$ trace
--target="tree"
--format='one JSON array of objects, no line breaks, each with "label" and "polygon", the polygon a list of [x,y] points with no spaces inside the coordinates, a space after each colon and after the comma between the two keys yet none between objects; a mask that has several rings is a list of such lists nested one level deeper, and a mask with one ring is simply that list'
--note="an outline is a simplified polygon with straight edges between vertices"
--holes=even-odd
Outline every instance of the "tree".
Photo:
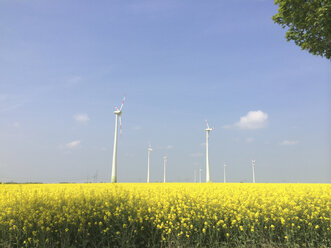
[{"label": "tree", "polygon": [[278,12],[272,18],[274,22],[279,24],[284,28],[288,28],[285,36],[288,41],[294,40],[295,44],[315,55],[319,55],[328,59],[331,57],[331,0],[275,0],[274,4],[279,5]]}]

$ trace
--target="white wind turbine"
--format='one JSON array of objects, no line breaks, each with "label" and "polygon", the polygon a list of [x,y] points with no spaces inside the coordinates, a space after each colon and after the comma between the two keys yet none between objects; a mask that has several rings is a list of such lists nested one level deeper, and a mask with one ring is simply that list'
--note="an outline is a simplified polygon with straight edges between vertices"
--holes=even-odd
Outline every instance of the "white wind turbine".
[{"label": "white wind turbine", "polygon": [[226,183],[226,168],[228,165],[227,166],[226,162],[224,162],[224,183]]},{"label": "white wind turbine", "polygon": [[115,106],[115,112],[114,110],[115,118],[115,127],[114,144],[113,151],[112,170],[112,174],[111,181],[112,183],[116,183],[117,181],[117,147],[118,129],[118,120],[119,118],[120,126],[120,132],[121,134],[122,127],[122,123],[121,118],[122,110],[125,100],[126,97],[124,95],[121,106],[119,109]]},{"label": "white wind turbine", "polygon": [[166,170],[167,160],[167,156],[165,156],[163,157],[164,161],[164,184],[166,181]]},{"label": "white wind turbine", "polygon": [[214,128],[210,128],[207,119],[206,122],[207,128],[205,129],[206,133],[206,182],[210,182],[210,177],[209,160],[209,146],[208,148],[209,135],[210,131],[214,130]]},{"label": "white wind turbine", "polygon": [[151,182],[150,181],[150,154],[152,151],[152,149],[150,145],[149,144],[148,151],[148,164],[147,179],[147,183]]},{"label": "white wind turbine", "polygon": [[255,160],[250,161],[252,162],[252,166],[253,178],[253,183],[255,183]]}]

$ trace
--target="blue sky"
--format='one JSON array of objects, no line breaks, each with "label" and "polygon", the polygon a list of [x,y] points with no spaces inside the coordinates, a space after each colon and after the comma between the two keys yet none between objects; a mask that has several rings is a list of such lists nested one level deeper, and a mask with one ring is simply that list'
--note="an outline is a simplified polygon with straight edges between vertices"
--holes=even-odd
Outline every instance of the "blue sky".
[{"label": "blue sky", "polygon": [[210,137],[211,181],[223,181],[223,161],[229,164],[227,176],[230,182],[251,181],[250,159],[256,159],[256,182],[331,182],[331,115],[330,62],[324,58],[313,56],[285,39],[285,31],[271,20],[277,9],[271,1],[251,0],[221,1],[123,1],[6,1],[0,1],[0,181],[38,181],[49,182],[68,181],[83,182],[97,175],[99,181],[110,180],[114,127],[113,105],[120,105],[123,95],[128,95],[123,111],[123,132],[118,144],[118,180],[123,182],[132,181],[145,181],[147,172],[147,148],[150,143],[154,150],[151,156],[151,181],[163,180],[162,156],[168,155],[168,181],[193,181],[194,171],[205,167],[205,118],[215,128]]}]

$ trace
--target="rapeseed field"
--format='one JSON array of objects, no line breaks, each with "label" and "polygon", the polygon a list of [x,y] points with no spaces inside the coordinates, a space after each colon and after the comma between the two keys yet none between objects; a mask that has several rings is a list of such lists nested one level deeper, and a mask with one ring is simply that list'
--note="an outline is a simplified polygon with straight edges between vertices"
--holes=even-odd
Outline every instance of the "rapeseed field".
[{"label": "rapeseed field", "polygon": [[66,184],[0,185],[0,247],[331,247],[330,217],[331,213],[331,184],[283,184],[209,183],[205,184],[193,183],[120,183],[118,184]]}]

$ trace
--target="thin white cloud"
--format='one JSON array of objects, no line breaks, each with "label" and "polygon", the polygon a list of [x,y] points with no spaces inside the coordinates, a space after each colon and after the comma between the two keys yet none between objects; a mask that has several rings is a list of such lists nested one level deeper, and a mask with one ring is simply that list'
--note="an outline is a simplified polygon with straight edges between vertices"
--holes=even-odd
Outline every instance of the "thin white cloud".
[{"label": "thin white cloud", "polygon": [[82,114],[77,114],[73,116],[74,120],[81,123],[85,123],[89,121],[90,119],[88,115],[84,113]]},{"label": "thin white cloud", "polygon": [[299,141],[291,140],[284,140],[284,141],[280,143],[280,145],[285,146],[291,146],[296,145],[300,142]]},{"label": "thin white cloud", "polygon": [[174,146],[173,145],[169,145],[165,148],[168,150],[170,150],[174,149]]},{"label": "thin white cloud", "polygon": [[188,156],[195,158],[199,157],[203,157],[205,155],[203,153],[199,152],[195,153],[188,154],[190,155]]},{"label": "thin white cloud", "polygon": [[76,85],[80,83],[83,79],[81,76],[71,76],[73,77],[69,77],[66,81],[66,86],[70,87]]},{"label": "thin white cloud", "polygon": [[256,110],[258,111],[250,111],[244,116],[239,119],[241,120],[234,125],[241,129],[258,129],[265,128],[267,124],[268,114],[265,113],[260,110]]},{"label": "thin white cloud", "polygon": [[0,106],[0,113],[3,112],[11,111],[16,109],[22,106],[22,104],[15,104],[9,105],[10,104],[2,106]]},{"label": "thin white cloud", "polygon": [[135,127],[134,125],[133,130],[136,130],[137,131],[142,129],[142,127],[138,125],[136,126]]},{"label": "thin white cloud", "polygon": [[71,142],[70,142],[66,144],[66,148],[71,149],[72,149],[79,146],[81,142],[80,140],[76,140]]}]

